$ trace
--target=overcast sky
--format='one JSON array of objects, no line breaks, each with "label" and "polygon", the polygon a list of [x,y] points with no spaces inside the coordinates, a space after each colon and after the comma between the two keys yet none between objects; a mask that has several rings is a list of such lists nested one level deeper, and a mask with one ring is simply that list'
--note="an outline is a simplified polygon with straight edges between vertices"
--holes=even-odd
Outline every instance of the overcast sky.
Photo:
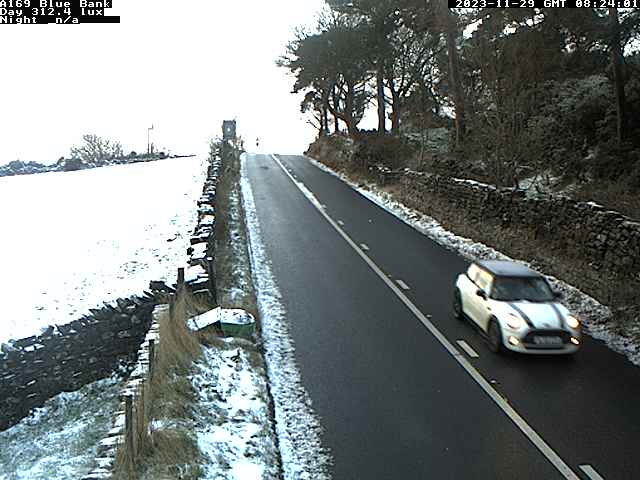
[{"label": "overcast sky", "polygon": [[126,151],[146,151],[147,128],[153,124],[152,139],[158,147],[169,149],[174,153],[206,153],[208,138],[220,134],[222,119],[237,119],[239,132],[246,140],[248,148],[255,148],[256,136],[261,138],[260,150],[285,153],[301,153],[315,137],[315,131],[301,117],[298,98],[291,94],[293,79],[273,62],[283,53],[297,25],[315,23],[315,17],[324,5],[324,0],[229,0],[113,0],[114,7],[107,13],[121,16],[121,24],[45,25],[0,25],[0,43],[3,47],[0,83],[0,165],[16,159],[50,163],[69,153],[70,146],[80,143],[82,134],[92,133],[121,142]]}]

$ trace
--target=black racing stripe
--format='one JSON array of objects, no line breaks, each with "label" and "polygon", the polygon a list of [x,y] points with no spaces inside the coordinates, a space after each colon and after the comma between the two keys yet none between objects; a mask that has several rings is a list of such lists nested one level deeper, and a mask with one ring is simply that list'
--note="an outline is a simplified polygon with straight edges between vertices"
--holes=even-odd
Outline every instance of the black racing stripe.
[{"label": "black racing stripe", "polygon": [[562,314],[558,308],[554,303],[550,303],[550,305],[556,314],[560,325],[562,328],[566,328],[564,318]]},{"label": "black racing stripe", "polygon": [[509,301],[509,305],[520,314],[525,321],[528,325],[529,327],[534,328],[535,328],[534,324],[533,324],[528,316],[518,307],[513,303]]}]

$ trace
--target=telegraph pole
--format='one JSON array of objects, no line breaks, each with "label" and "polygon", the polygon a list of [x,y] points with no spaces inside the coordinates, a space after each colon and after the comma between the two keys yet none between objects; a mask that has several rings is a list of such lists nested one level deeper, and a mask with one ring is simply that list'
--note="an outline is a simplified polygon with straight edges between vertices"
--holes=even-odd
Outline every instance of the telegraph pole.
[{"label": "telegraph pole", "polygon": [[153,125],[147,129],[148,131],[147,154],[150,155],[151,153],[150,135],[150,131],[153,130],[154,126]]}]

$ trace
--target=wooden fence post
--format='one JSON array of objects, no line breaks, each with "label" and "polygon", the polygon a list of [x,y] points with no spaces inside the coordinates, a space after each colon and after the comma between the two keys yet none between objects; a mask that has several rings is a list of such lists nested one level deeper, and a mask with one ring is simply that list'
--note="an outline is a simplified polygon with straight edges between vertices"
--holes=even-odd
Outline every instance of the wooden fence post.
[{"label": "wooden fence post", "polygon": [[127,453],[128,460],[131,466],[134,460],[133,431],[133,400],[132,395],[127,395],[125,398],[125,441]]},{"label": "wooden fence post", "polygon": [[215,266],[213,257],[207,257],[206,262],[207,260],[208,271],[209,285],[210,295],[213,300],[214,304],[217,303],[217,298],[215,284]]},{"label": "wooden fence post", "polygon": [[149,372],[149,376],[150,380],[152,380],[154,375],[155,353],[155,340],[150,338],[149,343],[149,367],[148,365]]},{"label": "wooden fence post", "polygon": [[181,291],[184,289],[185,277],[185,271],[183,267],[179,268],[178,269],[177,287],[177,291],[178,295],[180,295],[184,292]]},{"label": "wooden fence post", "polygon": [[174,319],[175,313],[176,294],[170,294],[169,297],[169,319],[171,323]]}]

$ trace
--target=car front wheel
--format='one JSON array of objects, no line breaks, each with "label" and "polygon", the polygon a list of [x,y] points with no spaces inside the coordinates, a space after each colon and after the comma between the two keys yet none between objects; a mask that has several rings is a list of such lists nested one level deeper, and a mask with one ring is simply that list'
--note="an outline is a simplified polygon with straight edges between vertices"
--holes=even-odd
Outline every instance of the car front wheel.
[{"label": "car front wheel", "polygon": [[488,331],[488,341],[490,350],[495,353],[501,353],[504,348],[503,344],[501,331],[497,322],[494,318],[490,323]]}]

